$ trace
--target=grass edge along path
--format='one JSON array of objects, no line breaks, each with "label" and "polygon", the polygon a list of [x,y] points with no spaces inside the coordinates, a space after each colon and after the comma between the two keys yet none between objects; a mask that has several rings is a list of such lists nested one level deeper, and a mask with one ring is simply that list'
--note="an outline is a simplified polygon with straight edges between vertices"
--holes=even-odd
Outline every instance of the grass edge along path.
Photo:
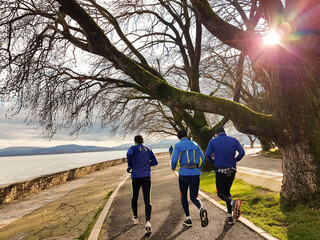
[{"label": "grass edge along path", "polygon": [[[273,192],[267,189],[257,186],[250,185],[236,178],[231,189],[231,194],[233,198],[240,198],[242,201],[241,209],[242,215],[254,224],[275,237],[281,240],[290,239],[296,239],[313,240],[320,239],[320,231],[318,224],[320,221],[320,207],[315,205],[300,206],[293,208],[280,205],[280,196],[278,192]],[[201,174],[200,189],[221,204],[226,206],[224,201],[222,201],[217,197],[215,183],[215,172],[204,172]]]},{"label": "grass edge along path", "polygon": [[[103,209],[104,203],[103,206],[99,207],[94,216],[91,223],[88,226],[84,232],[77,238],[75,239],[80,240],[87,240],[89,237],[93,228],[99,217]],[[114,191],[113,190],[109,192],[108,193],[106,197],[105,200],[106,203],[108,201]]]}]

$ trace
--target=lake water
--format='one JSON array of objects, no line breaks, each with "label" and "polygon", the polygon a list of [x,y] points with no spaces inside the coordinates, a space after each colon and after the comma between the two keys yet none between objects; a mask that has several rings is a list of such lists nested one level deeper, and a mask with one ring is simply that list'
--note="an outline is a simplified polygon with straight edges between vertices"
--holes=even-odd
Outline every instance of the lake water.
[{"label": "lake water", "polygon": [[[22,181],[38,177],[44,175],[50,174],[67,170],[84,166],[91,165],[97,163],[121,158],[125,158],[127,150],[121,150],[117,151],[90,152],[80,153],[59,154],[43,155],[20,156],[4,157],[0,157],[0,186],[7,185],[13,183]],[[161,148],[157,149],[153,149],[153,153],[166,152],[169,150],[166,148]]]}]

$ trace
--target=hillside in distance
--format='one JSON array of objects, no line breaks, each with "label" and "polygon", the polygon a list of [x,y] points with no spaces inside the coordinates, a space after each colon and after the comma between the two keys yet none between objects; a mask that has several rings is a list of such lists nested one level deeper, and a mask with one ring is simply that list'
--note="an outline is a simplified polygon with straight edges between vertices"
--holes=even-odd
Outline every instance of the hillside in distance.
[{"label": "hillside in distance", "polygon": [[[86,146],[82,146],[74,144],[65,145],[61,145],[53,147],[43,148],[45,147],[26,147],[22,146],[16,147],[11,147],[0,149],[0,157],[11,156],[37,155],[48,154],[56,154],[71,153],[92,152],[107,151],[126,150],[135,143],[123,144],[117,146],[111,147]],[[176,138],[177,139],[167,139],[157,142],[149,142],[147,141],[143,144],[152,149],[161,148],[165,148],[169,149],[170,146],[173,146],[180,141]],[[249,140],[247,136],[243,134],[231,133],[231,136],[235,137],[239,140],[241,144],[246,145],[250,144]],[[260,141],[256,141],[257,143]]]},{"label": "hillside in distance", "polygon": [[[68,145],[61,145],[53,147],[43,148],[45,147],[26,147],[22,146],[18,147],[11,147],[0,149],[0,157],[11,156],[18,156],[33,155],[56,154],[71,153],[92,152],[107,151],[126,150],[134,144],[123,144],[118,146],[112,147],[108,147],[86,146],[82,146],[74,144]],[[144,144],[152,149],[157,148],[168,148],[172,145],[179,141],[175,141],[168,140],[155,143],[149,143]]]},{"label": "hillside in distance", "polygon": [[68,145],[61,145],[53,147],[46,148],[40,147],[10,147],[8,148],[0,149],[0,156],[15,156],[32,155],[53,154],[71,153],[88,152],[104,151],[108,151],[111,149],[106,147],[88,146],[83,146],[72,144]]}]

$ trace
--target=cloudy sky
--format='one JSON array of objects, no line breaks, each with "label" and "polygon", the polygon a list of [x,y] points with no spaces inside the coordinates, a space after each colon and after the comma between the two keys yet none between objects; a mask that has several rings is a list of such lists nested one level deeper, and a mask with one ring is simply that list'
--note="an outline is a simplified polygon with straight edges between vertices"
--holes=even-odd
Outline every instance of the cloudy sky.
[{"label": "cloudy sky", "polygon": [[97,130],[92,130],[85,134],[80,135],[75,139],[69,136],[67,132],[61,132],[57,134],[51,139],[44,138],[41,129],[37,129],[37,126],[29,126],[24,122],[24,118],[22,114],[16,116],[12,119],[8,119],[5,115],[6,111],[6,106],[0,106],[0,150],[7,147],[24,146],[49,147],[66,144],[91,145],[97,146],[110,147],[119,145],[125,143],[131,143],[134,136],[128,136],[126,139],[121,136],[112,136],[107,130],[95,129]]}]

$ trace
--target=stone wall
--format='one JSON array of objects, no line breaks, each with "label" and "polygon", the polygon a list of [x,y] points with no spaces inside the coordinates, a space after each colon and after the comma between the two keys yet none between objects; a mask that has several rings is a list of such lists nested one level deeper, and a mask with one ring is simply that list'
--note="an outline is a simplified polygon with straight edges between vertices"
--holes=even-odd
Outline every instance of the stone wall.
[{"label": "stone wall", "polygon": [[[108,168],[112,166],[118,165],[122,164],[126,162],[126,158],[122,158],[114,160],[107,161],[91,165],[77,168],[65,171],[47,175],[42,176],[32,179],[21,182],[14,183],[9,185],[0,187],[0,204],[7,203],[12,201],[16,199],[22,198],[31,194],[36,193],[42,190],[42,189],[46,189],[56,185],[62,184],[66,182],[86,175],[94,172]],[[168,155],[168,153],[157,153],[156,156]]]}]

